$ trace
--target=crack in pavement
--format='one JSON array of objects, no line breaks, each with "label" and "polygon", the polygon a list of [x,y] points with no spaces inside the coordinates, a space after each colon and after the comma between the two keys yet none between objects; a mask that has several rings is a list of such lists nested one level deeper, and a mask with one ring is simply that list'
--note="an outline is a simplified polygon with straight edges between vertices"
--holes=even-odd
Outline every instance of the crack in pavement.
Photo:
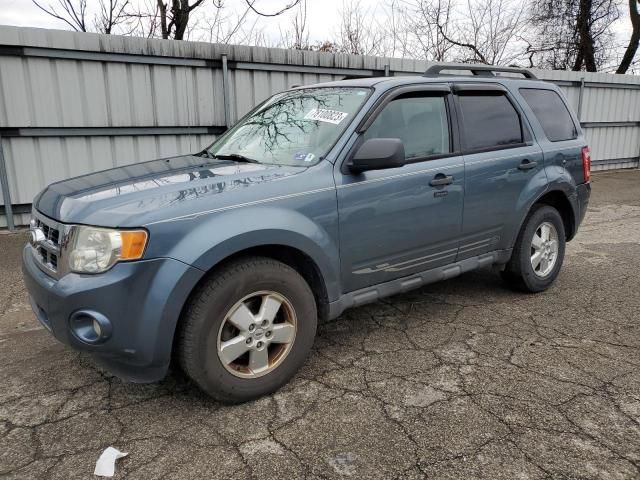
[{"label": "crack in pavement", "polygon": [[[102,449],[110,444],[130,454],[117,463],[116,478],[200,478],[259,479],[284,478],[464,478],[503,479],[522,478],[640,478],[640,303],[638,299],[640,256],[638,207],[617,203],[619,175],[636,175],[636,197],[640,197],[640,173],[594,175],[593,220],[588,219],[567,252],[568,260],[555,286],[541,295],[524,295],[505,289],[495,271],[485,269],[345,312],[340,318],[319,324],[317,339],[308,362],[290,383],[269,397],[239,406],[223,406],[205,397],[177,371],[156,385],[129,385],[95,367],[90,359],[57,343],[45,330],[24,330],[25,312],[10,307],[26,294],[15,266],[24,239],[19,235],[0,236],[0,247],[8,254],[0,260],[0,278],[6,278],[0,300],[0,382],[0,476],[11,478],[88,478]],[[581,258],[587,250],[599,254],[597,263]],[[601,235],[603,226],[616,226],[612,237]]]}]

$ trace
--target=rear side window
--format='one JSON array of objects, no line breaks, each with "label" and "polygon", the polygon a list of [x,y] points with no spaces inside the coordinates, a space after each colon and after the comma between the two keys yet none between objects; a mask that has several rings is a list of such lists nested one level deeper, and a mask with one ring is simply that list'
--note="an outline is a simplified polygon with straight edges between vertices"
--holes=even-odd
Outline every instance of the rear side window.
[{"label": "rear side window", "polygon": [[466,146],[468,150],[499,148],[523,143],[523,138],[520,118],[517,112],[505,95],[501,94],[478,94],[471,93],[458,96],[461,110]]},{"label": "rear side window", "polygon": [[557,92],[550,90],[522,88],[520,92],[526,102],[532,110],[539,121],[548,139],[553,142],[573,139],[577,138],[577,130],[569,112],[566,106]]},{"label": "rear side window", "polygon": [[450,143],[449,130],[445,100],[443,96],[414,96],[400,97],[390,102],[375,119],[364,134],[364,139],[377,138],[400,138],[404,145],[407,160],[450,153]]}]

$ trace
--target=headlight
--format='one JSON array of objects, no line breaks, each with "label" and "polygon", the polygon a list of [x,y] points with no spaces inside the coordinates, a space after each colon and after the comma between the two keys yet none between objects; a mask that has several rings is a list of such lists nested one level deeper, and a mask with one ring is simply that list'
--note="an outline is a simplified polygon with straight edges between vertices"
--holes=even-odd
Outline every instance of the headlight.
[{"label": "headlight", "polygon": [[77,226],[73,235],[73,243],[70,248],[69,263],[70,270],[79,273],[100,273],[109,269],[119,261],[141,259],[149,236],[145,230],[119,230],[81,226]]}]

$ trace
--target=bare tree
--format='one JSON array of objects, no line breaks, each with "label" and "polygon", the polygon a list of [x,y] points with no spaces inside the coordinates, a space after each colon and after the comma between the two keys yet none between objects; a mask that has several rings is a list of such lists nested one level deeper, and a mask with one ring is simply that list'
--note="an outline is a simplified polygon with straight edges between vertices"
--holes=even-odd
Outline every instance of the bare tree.
[{"label": "bare tree", "polygon": [[520,38],[525,26],[524,16],[521,8],[509,0],[467,0],[463,4],[455,5],[452,0],[407,0],[400,2],[392,0],[389,17],[393,26],[393,41],[394,51],[400,50],[403,55],[433,61],[453,61],[492,64],[510,64],[522,57],[524,45]]},{"label": "bare tree", "polygon": [[385,5],[387,14],[386,23],[386,29],[389,35],[387,44],[384,55],[407,57],[409,32],[403,28],[403,23],[405,18],[402,14],[401,10],[403,5],[403,0],[389,0]]},{"label": "bare tree", "polygon": [[453,27],[453,5],[451,0],[417,0],[412,3],[406,3],[397,8],[397,4],[391,6],[391,18],[399,18],[398,27],[394,29],[395,41],[402,46],[403,55],[407,55],[431,61],[441,61],[450,60],[449,55],[454,45],[446,39],[448,33]]},{"label": "bare tree", "polygon": [[50,16],[64,22],[74,30],[84,32],[92,30],[104,34],[111,34],[116,26],[124,22],[127,18],[125,10],[129,5],[129,0],[98,0],[98,11],[93,15],[93,19],[88,19],[89,13],[87,10],[87,0],[57,0],[57,3],[50,3],[46,5],[40,1],[36,0],[32,0],[36,6]]},{"label": "bare tree", "polygon": [[[188,0],[171,0],[170,5],[162,0],[157,0],[161,35],[163,39],[167,39],[171,38],[177,40],[183,40],[187,29],[192,12],[203,4],[205,0],[196,0],[192,3]],[[214,2],[220,2],[223,0],[214,0]]]},{"label": "bare tree", "polygon": [[[221,25],[231,17],[221,15],[222,10],[225,6],[225,0],[210,0],[216,13],[212,16],[201,17],[194,21],[194,12],[202,10],[206,0],[157,0],[157,23],[162,38],[168,39],[183,40],[194,30],[203,30],[196,23],[200,22],[207,25],[208,35],[213,38],[224,38],[228,41],[236,35],[242,32],[242,26],[249,21],[248,12],[253,13],[257,18],[264,17],[276,17],[299,5],[304,0],[294,0],[273,12],[262,11],[256,7],[257,0],[237,0],[237,4],[242,4],[246,5],[244,13],[234,18],[230,25]],[[256,20],[253,25],[245,36],[245,40],[252,39],[258,39],[259,35],[255,34]],[[152,21],[155,17],[147,12],[146,17]],[[216,24],[216,18],[221,23]]]},{"label": "bare tree", "polygon": [[101,0],[99,3],[99,10],[94,19],[94,26],[97,32],[108,34],[111,34],[114,27],[119,24],[123,23],[127,17],[125,10],[129,5],[129,0]]},{"label": "bare tree", "polygon": [[464,62],[478,62],[488,64],[511,64],[521,55],[520,51],[513,47],[524,27],[524,16],[521,8],[507,0],[467,0],[466,8],[456,16],[453,21],[446,17],[442,17],[437,23],[438,31],[444,40],[457,47],[456,60]]},{"label": "bare tree", "polygon": [[609,61],[615,42],[611,26],[620,17],[616,0],[535,0],[533,4],[530,19],[536,34],[530,50],[537,58],[537,66],[558,69],[586,70],[594,72]]},{"label": "bare tree", "polygon": [[284,30],[280,29],[280,40],[278,45],[284,48],[302,50],[310,50],[312,48],[309,42],[309,32],[307,20],[307,1],[297,2],[297,9],[290,28]]},{"label": "bare tree", "polygon": [[627,72],[632,63],[638,49],[640,42],[640,6],[638,0],[628,0],[629,6],[630,18],[632,26],[632,34],[628,45],[619,66],[616,71],[617,74],[623,74]]},{"label": "bare tree", "polygon": [[57,5],[52,4],[44,5],[35,0],[32,0],[37,7],[49,15],[64,22],[75,30],[85,32],[87,31],[86,12],[87,5],[86,0],[79,0],[75,2],[72,0],[58,0]]},{"label": "bare tree", "polygon": [[543,54],[549,54],[555,51],[554,46],[537,46],[532,43],[528,36],[522,36],[518,38],[527,45],[522,55],[526,58],[528,68],[532,68],[536,67],[536,56]]},{"label": "bare tree", "polygon": [[214,16],[207,15],[203,20],[205,35],[204,37],[211,43],[221,43],[226,44],[230,43],[258,45],[262,42],[261,32],[257,29],[258,17],[249,18],[251,10],[247,7],[243,11],[228,13],[224,5],[220,4],[219,9],[216,5]]},{"label": "bare tree", "polygon": [[337,40],[334,42],[338,51],[344,53],[363,55],[372,55],[383,54],[383,44],[386,28],[378,23],[376,16],[376,8],[368,8],[362,5],[361,0],[345,0],[341,10],[341,17]]},{"label": "bare tree", "polygon": [[[90,31],[180,40],[190,38],[219,43],[258,44],[276,44],[281,47],[344,53],[406,57],[437,61],[452,61],[507,65],[521,62],[531,67],[596,71],[606,68],[625,74],[633,65],[640,44],[640,0],[628,0],[631,22],[633,30],[628,45],[616,44],[611,26],[619,17],[617,0],[533,0],[527,10],[514,0],[375,0],[344,0],[330,35],[315,42],[311,33],[306,0],[31,0],[45,13],[63,22],[76,31]],[[262,31],[263,20],[282,15],[289,11],[286,30],[280,29],[279,43]]]},{"label": "bare tree", "polygon": [[136,5],[131,5],[129,9],[124,13],[126,23],[129,29],[128,31],[130,35],[151,38],[158,36],[160,28],[160,18],[157,0],[144,0],[143,2],[139,0]]},{"label": "bare tree", "polygon": [[429,51],[429,58],[435,61],[445,61],[449,55],[452,49],[455,44],[450,40],[451,32],[453,25],[453,19],[452,4],[451,0],[438,0],[437,2],[431,3],[423,3],[420,8],[421,16],[424,26],[418,24],[418,28],[422,28],[425,33],[428,37],[428,41],[422,46]]}]

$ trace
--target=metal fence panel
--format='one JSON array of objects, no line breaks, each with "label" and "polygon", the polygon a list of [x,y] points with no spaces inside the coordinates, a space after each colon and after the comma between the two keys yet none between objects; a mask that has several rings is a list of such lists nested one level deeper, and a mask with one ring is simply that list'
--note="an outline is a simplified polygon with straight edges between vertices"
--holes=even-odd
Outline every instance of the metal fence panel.
[{"label": "metal fence panel", "polygon": [[637,165],[637,159],[639,152],[640,124],[637,126],[595,127],[586,129],[585,132],[588,143],[591,147],[593,157],[601,160],[623,160],[627,161],[635,160]]},{"label": "metal fence panel", "polygon": [[[69,177],[121,165],[198,150],[254,106],[275,93],[297,85],[325,82],[351,76],[369,76],[421,74],[429,65],[426,61],[316,52],[101,35],[18,27],[0,26],[0,143],[3,147],[8,188],[18,223],[24,222],[29,214],[23,214],[34,196],[49,183]],[[537,77],[559,84],[578,113],[593,153],[594,170],[637,166],[640,153],[640,77],[576,72],[534,70]],[[7,222],[0,210],[0,226]],[[228,82],[225,89],[225,62]],[[225,98],[230,112],[225,114]]]},{"label": "metal fence panel", "polygon": [[105,136],[83,137],[44,137],[28,138],[12,137],[3,139],[5,157],[12,160],[7,163],[8,184],[14,204],[29,204],[32,199],[45,185],[68,178],[110,168],[198,150],[212,142],[215,137],[211,135],[163,135],[161,136],[121,136],[109,137]]}]

